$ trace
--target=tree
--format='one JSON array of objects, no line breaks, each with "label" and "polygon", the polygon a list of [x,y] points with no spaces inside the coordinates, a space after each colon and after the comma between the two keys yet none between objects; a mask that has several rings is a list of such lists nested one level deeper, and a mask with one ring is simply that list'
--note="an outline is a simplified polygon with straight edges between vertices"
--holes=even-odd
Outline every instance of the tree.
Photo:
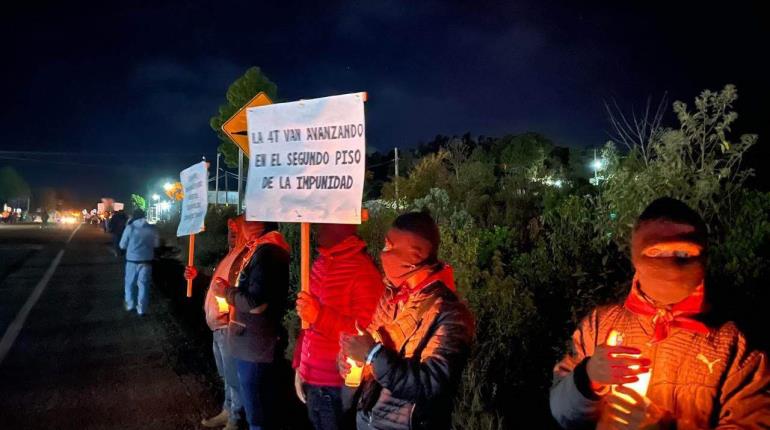
[{"label": "tree", "polygon": [[602,154],[607,160],[607,179],[602,188],[603,205],[599,208],[605,220],[612,218],[613,222],[602,223],[603,238],[614,240],[621,249],[627,245],[634,219],[650,201],[662,196],[670,196],[683,200],[698,211],[712,228],[718,230],[733,218],[733,209],[740,206],[735,199],[740,196],[745,181],[753,174],[753,170],[742,165],[746,152],[757,142],[757,135],[745,134],[735,139],[728,135],[731,126],[738,117],[732,106],[737,99],[737,89],[732,85],[727,85],[720,91],[704,91],[695,99],[693,111],[684,102],[674,101],[673,108],[679,122],[679,128],[659,128],[649,138],[648,142],[633,141],[627,157],[621,157],[613,144],[608,144]]},{"label": "tree", "polygon": [[131,198],[134,208],[143,209],[141,210],[146,210],[147,208],[146,200],[143,197],[136,194],[131,194]]},{"label": "tree", "polygon": [[7,200],[25,198],[30,197],[30,189],[27,183],[15,169],[9,166],[6,166],[0,169],[0,200]]},{"label": "tree", "polygon": [[210,125],[221,142],[217,150],[223,154],[225,163],[230,167],[236,167],[238,159],[238,148],[222,131],[221,126],[245,104],[260,92],[264,92],[274,102],[277,98],[277,86],[262,72],[260,68],[255,66],[247,69],[245,73],[231,84],[226,93],[226,103],[219,106],[218,113],[210,118]]}]

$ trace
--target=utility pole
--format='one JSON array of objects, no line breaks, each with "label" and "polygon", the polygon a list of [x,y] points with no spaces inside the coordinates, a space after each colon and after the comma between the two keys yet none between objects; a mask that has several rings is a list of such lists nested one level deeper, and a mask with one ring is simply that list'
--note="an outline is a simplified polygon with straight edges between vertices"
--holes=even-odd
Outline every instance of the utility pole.
[{"label": "utility pole", "polygon": [[226,206],[230,207],[229,206],[229,192],[228,177],[228,173],[225,169],[224,173],[225,185],[226,196],[225,201]]},{"label": "utility pole", "polygon": [[218,206],[219,202],[219,176],[220,172],[219,165],[221,154],[218,150],[217,155],[216,163],[215,192],[215,205]]},{"label": "utility pole", "polygon": [[398,163],[399,159],[398,154],[398,149],[399,148],[395,147],[395,189],[396,205],[397,209],[400,209],[399,196],[399,189],[398,185],[399,179],[399,167]]},{"label": "utility pole", "polygon": [[240,215],[242,208],[242,183],[243,161],[243,152],[239,147],[238,158],[238,188],[237,186],[238,194],[238,201],[237,214]]}]

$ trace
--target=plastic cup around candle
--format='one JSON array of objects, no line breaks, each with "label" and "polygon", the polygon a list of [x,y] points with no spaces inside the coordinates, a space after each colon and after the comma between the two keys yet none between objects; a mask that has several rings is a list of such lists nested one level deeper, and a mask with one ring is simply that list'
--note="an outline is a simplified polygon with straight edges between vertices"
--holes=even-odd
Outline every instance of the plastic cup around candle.
[{"label": "plastic cup around candle", "polygon": [[362,376],[363,366],[359,366],[352,358],[345,359],[350,366],[350,372],[346,375],[345,380],[345,385],[349,387],[357,387],[361,384]]},{"label": "plastic cup around candle", "polygon": [[220,313],[228,313],[229,311],[229,306],[225,298],[217,296],[215,296],[216,302],[217,300],[218,309]]}]

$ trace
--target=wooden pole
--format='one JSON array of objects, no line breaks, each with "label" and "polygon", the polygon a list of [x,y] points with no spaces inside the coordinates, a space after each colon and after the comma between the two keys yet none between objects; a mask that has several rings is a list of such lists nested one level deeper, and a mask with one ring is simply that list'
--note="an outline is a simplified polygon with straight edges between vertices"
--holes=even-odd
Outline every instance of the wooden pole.
[{"label": "wooden pole", "polygon": [[[311,264],[310,259],[310,224],[302,222],[301,225],[301,290],[305,292],[309,292],[310,272],[310,268]],[[302,328],[306,329],[310,326],[306,321],[302,320]]]},{"label": "wooden pole", "polygon": [[[195,234],[189,236],[188,264],[188,266],[194,266],[194,258],[195,238]],[[191,299],[192,296],[192,290],[193,280],[191,279],[187,281],[187,291],[186,296]]]},{"label": "wooden pole", "polygon": [[238,205],[236,211],[237,214],[240,215],[242,211],[243,200],[242,199],[242,184],[243,178],[242,180],[243,170],[243,159],[244,153],[239,147],[238,158],[238,184],[237,188],[238,194]]}]

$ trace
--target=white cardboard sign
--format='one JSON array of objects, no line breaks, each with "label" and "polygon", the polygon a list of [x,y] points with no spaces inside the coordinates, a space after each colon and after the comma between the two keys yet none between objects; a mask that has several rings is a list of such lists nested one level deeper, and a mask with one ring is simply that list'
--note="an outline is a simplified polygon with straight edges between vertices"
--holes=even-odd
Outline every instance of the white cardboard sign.
[{"label": "white cardboard sign", "polygon": [[361,208],[365,171],[365,136],[364,93],[354,93],[321,98],[249,108],[247,114],[250,155],[246,194],[246,219],[262,221],[354,224],[360,224]]},{"label": "white cardboard sign", "polygon": [[180,221],[177,232],[177,236],[185,236],[199,233],[204,230],[204,223],[208,205],[208,175],[207,164],[205,161],[196,164],[180,172],[180,180],[182,184],[184,196],[182,202],[182,208]]}]

